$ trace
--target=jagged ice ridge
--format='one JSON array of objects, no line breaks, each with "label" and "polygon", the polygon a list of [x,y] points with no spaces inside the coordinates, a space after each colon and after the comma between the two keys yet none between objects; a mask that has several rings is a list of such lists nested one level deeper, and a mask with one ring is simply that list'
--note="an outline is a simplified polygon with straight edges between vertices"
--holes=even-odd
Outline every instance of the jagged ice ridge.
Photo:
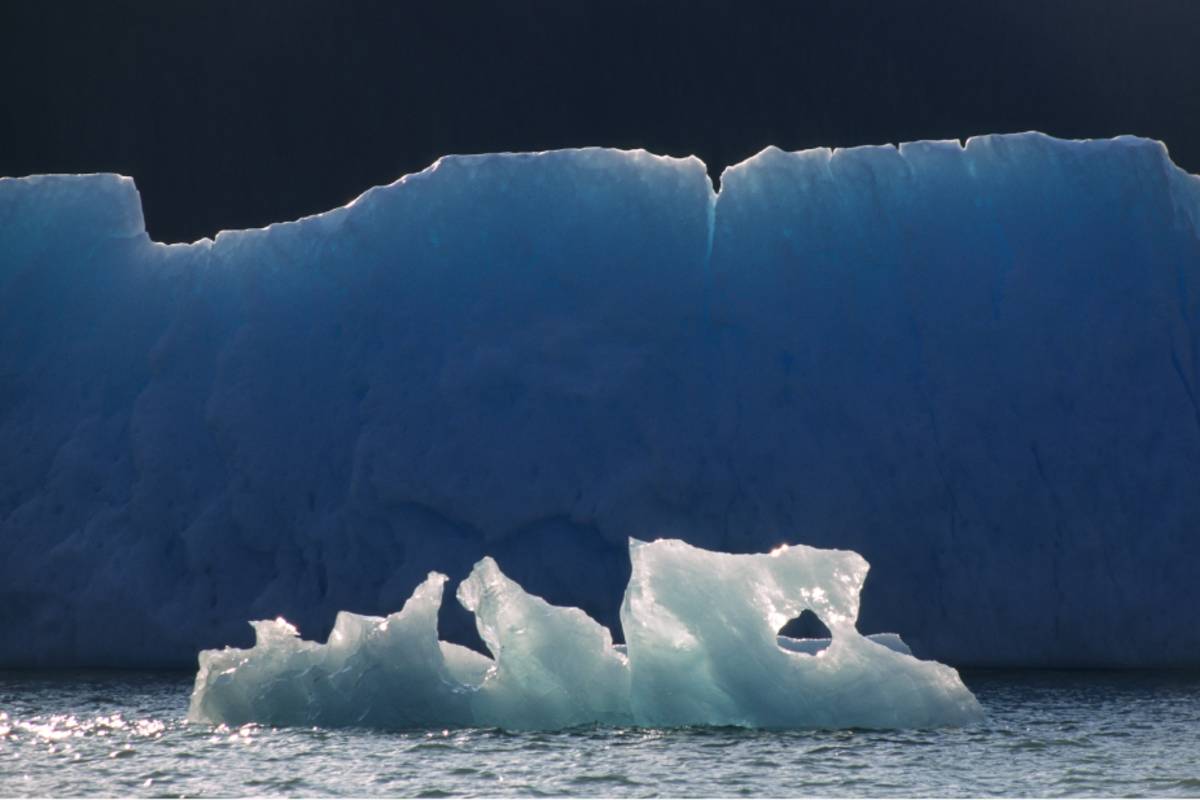
[{"label": "jagged ice ridge", "polygon": [[[715,551],[764,552],[785,541],[858,551],[877,568],[862,597],[861,629],[900,631],[917,655],[960,665],[1199,666],[1200,542],[1200,180],[1174,167],[1161,144],[1131,137],[1077,143],[1027,133],[885,147],[762,153],[725,171],[716,194],[700,161],[601,149],[449,158],[323,215],[179,246],[149,240],[133,181],[113,175],[0,178],[0,666],[189,666],[201,648],[250,643],[241,620],[283,617],[322,637],[339,611],[388,613],[433,569],[458,580],[489,553],[519,585],[557,605],[579,607],[620,636],[620,594],[630,575],[626,538],[676,537]],[[477,644],[472,616],[448,603],[439,622],[446,639]]]}]

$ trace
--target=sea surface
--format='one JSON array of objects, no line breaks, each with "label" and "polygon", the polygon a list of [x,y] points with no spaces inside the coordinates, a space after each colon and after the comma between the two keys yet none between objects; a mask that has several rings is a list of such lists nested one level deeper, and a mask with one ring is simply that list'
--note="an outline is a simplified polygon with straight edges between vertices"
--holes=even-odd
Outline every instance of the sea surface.
[{"label": "sea surface", "polygon": [[388,731],[245,727],[233,729],[184,722],[192,676],[178,673],[94,672],[0,672],[0,796],[144,796],[179,797],[281,795],[724,797],[733,796],[1200,796],[1200,673],[1028,672],[963,672],[987,712],[986,722],[966,728],[919,731],[759,731],[724,728],[649,729],[592,727],[554,733],[520,733],[472,729]]}]

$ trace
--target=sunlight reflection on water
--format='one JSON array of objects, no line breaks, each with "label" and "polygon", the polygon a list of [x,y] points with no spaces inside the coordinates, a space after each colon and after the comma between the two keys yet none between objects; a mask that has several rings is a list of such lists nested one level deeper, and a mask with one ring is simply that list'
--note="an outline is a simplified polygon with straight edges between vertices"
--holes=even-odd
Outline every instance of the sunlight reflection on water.
[{"label": "sunlight reflection on water", "polygon": [[753,731],[727,728],[670,730],[587,728],[561,732],[521,733],[475,729],[402,731],[275,729],[250,724],[233,729],[184,723],[190,675],[139,673],[24,673],[0,673],[0,796],[121,795],[151,796],[280,795],[538,796],[921,795],[1196,795],[1200,790],[1196,743],[1200,738],[1200,675],[1192,673],[1081,673],[993,672],[964,674],[988,712],[985,723],[967,728],[926,731]]}]

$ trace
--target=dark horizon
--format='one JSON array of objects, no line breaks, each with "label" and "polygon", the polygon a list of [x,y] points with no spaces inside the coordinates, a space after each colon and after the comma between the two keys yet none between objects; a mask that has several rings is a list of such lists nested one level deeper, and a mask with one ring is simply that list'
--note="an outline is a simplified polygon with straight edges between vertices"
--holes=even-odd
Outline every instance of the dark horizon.
[{"label": "dark horizon", "polygon": [[117,172],[133,176],[142,194],[148,230],[159,241],[191,241],[222,229],[255,227],[327,210],[449,154],[607,146],[702,158],[713,176],[770,144],[790,150],[1036,130],[1067,139],[1133,134],[1163,140],[1179,166],[1200,173],[1200,5],[1184,0],[1139,5],[1121,2],[1059,2],[1046,7],[1024,0],[993,8],[938,0],[904,8],[865,2],[624,2],[559,4],[534,0],[500,3],[289,2],[280,0],[155,3],[125,0],[98,6],[12,4],[0,9],[0,71],[7,77],[0,117],[0,176],[55,172]]}]

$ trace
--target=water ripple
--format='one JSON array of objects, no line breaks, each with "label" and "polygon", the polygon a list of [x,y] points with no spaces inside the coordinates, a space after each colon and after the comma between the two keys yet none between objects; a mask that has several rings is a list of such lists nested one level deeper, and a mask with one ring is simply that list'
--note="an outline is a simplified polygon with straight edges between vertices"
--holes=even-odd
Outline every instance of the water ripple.
[{"label": "water ripple", "polygon": [[929,731],[752,731],[733,728],[650,729],[586,727],[568,731],[525,733],[475,729],[392,731],[207,727],[184,723],[190,676],[132,673],[56,674],[0,673],[0,796],[114,795],[148,797],[256,795],[553,796],[971,796],[1197,796],[1200,786],[1194,743],[1200,738],[1200,675],[1192,673],[966,673],[965,675],[988,712],[986,722],[970,728]]}]

